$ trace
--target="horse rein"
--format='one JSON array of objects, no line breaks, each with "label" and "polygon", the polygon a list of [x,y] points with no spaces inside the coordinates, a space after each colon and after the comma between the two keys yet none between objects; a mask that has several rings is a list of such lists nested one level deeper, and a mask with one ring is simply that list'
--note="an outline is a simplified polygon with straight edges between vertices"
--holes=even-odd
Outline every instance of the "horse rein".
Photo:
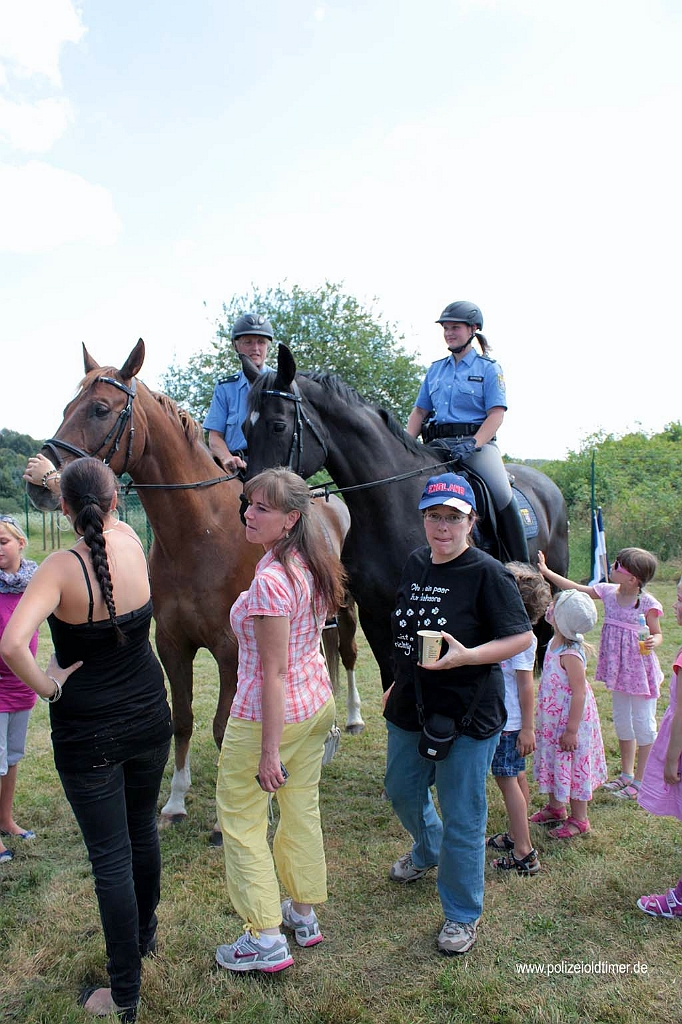
[{"label": "horse rein", "polygon": [[[126,404],[119,414],[116,422],[97,448],[91,453],[58,438],[49,438],[42,447],[49,450],[57,467],[62,466],[62,459],[59,454],[58,448],[78,458],[95,457],[111,440],[111,446],[101,461],[107,466],[119,450],[125,427],[129,422],[129,438],[123,467],[119,476],[125,475],[132,452],[135,431],[133,419],[133,401],[135,397],[137,383],[136,378],[132,378],[130,387],[112,377],[101,376],[96,379],[96,383],[106,383],[127,394]],[[174,490],[203,488],[238,478],[239,472],[193,483],[179,484],[136,484],[131,481],[122,487],[122,493],[127,494],[133,489],[165,489]]]},{"label": "horse rein", "polygon": [[[300,475],[303,452],[303,425],[308,427],[324,453],[324,463],[329,455],[327,445],[314,424],[306,414],[302,407],[302,397],[296,381],[291,382],[291,392],[268,389],[261,390],[258,396],[273,396],[295,402],[295,424],[287,464],[287,468]],[[457,462],[457,458],[416,470],[378,480],[345,487],[329,487],[328,483],[315,485],[311,485],[310,489],[319,492],[312,497],[325,497],[326,501],[331,494],[342,494],[366,489],[405,480]]]}]

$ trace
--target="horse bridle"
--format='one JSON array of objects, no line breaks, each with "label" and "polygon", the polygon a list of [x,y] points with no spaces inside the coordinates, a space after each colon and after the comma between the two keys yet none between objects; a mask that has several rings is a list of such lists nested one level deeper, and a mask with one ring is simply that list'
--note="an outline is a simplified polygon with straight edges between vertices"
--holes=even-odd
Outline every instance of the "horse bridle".
[{"label": "horse bridle", "polygon": [[[130,387],[115,379],[107,376],[99,376],[94,383],[106,383],[124,392],[127,396],[126,404],[119,414],[116,422],[97,448],[91,453],[59,438],[49,438],[42,446],[50,451],[53,463],[59,468],[63,463],[58,448],[78,458],[95,457],[111,441],[110,449],[101,460],[108,466],[118,450],[127,422],[130,426],[128,444],[123,467],[118,476],[123,476],[126,472],[132,452],[135,431],[133,419],[133,400],[136,394],[137,379],[132,377]],[[237,478],[239,473],[221,475],[217,477],[197,482],[178,484],[144,484],[129,482],[123,487],[123,493],[128,494],[130,490],[151,489],[180,490],[205,488]]]},{"label": "horse bridle", "polygon": [[126,404],[119,414],[115,423],[97,448],[91,453],[58,438],[51,438],[44,442],[43,447],[48,449],[54,457],[57,467],[61,466],[62,462],[58,449],[62,450],[79,458],[95,457],[111,440],[111,445],[108,451],[102,458],[103,464],[108,465],[119,450],[121,440],[127,424],[129,423],[129,437],[123,469],[119,475],[123,475],[126,471],[131,456],[134,437],[133,408],[133,402],[136,392],[136,379],[132,378],[130,387],[115,379],[107,376],[99,376],[94,383],[106,383],[124,392],[127,396]]},{"label": "horse bridle", "polygon": [[262,396],[273,396],[294,402],[294,415],[295,423],[287,463],[287,468],[300,475],[304,449],[304,426],[308,427],[324,454],[323,462],[327,462],[328,454],[327,445],[314,423],[310,420],[302,406],[302,397],[296,381],[291,381],[291,392],[268,389],[263,389],[258,393]]}]

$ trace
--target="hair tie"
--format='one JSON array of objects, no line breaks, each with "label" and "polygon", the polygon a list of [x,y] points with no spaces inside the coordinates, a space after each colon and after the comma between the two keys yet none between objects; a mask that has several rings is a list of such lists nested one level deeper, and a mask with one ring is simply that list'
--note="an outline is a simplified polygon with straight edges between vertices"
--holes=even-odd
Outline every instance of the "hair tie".
[{"label": "hair tie", "polygon": [[99,497],[89,493],[84,495],[82,499],[82,506],[91,505],[99,505]]}]

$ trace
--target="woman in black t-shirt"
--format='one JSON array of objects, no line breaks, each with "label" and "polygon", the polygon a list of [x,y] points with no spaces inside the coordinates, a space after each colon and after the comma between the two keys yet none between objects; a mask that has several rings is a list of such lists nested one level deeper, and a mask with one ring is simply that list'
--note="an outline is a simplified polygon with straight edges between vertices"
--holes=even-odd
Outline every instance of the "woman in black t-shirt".
[{"label": "woman in black t-shirt", "polygon": [[[384,713],[389,733],[385,787],[398,817],[414,839],[412,849],[392,865],[389,877],[396,882],[414,882],[438,864],[438,888],[446,921],[438,937],[438,949],[447,954],[466,953],[474,944],[483,901],[487,807],[486,778],[506,717],[503,680],[499,662],[519,654],[531,642],[531,626],[513,576],[496,560],[471,546],[471,534],[476,518],[475,499],[467,480],[452,473],[429,479],[420,502],[428,546],[414,551],[405,564],[393,616],[394,650],[394,682],[387,694]],[[443,760],[431,760],[419,754],[422,720],[436,713],[452,719],[461,732]],[[417,632],[423,629],[440,632],[447,649],[435,665],[417,665]],[[435,808],[429,788],[436,784],[442,820]],[[418,713],[418,697],[424,713]]]}]

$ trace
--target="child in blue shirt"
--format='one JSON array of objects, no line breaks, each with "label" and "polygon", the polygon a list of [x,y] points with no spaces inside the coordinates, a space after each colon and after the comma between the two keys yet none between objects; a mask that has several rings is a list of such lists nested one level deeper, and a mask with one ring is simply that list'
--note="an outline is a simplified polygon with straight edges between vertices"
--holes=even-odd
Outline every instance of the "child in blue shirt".
[{"label": "child in blue shirt", "polygon": [[[500,871],[515,871],[524,875],[535,875],[540,869],[540,862],[531,841],[528,821],[529,789],[525,771],[525,757],[535,750],[533,673],[538,639],[534,636],[527,650],[501,663],[505,685],[505,702],[508,718],[492,762],[492,773],[502,793],[509,820],[508,831],[495,834],[487,840],[488,847],[501,852],[501,856],[491,861],[491,866]],[[537,569],[527,563],[513,562],[506,566],[514,574],[525,607],[532,624],[540,620],[551,600],[550,587]]]}]

